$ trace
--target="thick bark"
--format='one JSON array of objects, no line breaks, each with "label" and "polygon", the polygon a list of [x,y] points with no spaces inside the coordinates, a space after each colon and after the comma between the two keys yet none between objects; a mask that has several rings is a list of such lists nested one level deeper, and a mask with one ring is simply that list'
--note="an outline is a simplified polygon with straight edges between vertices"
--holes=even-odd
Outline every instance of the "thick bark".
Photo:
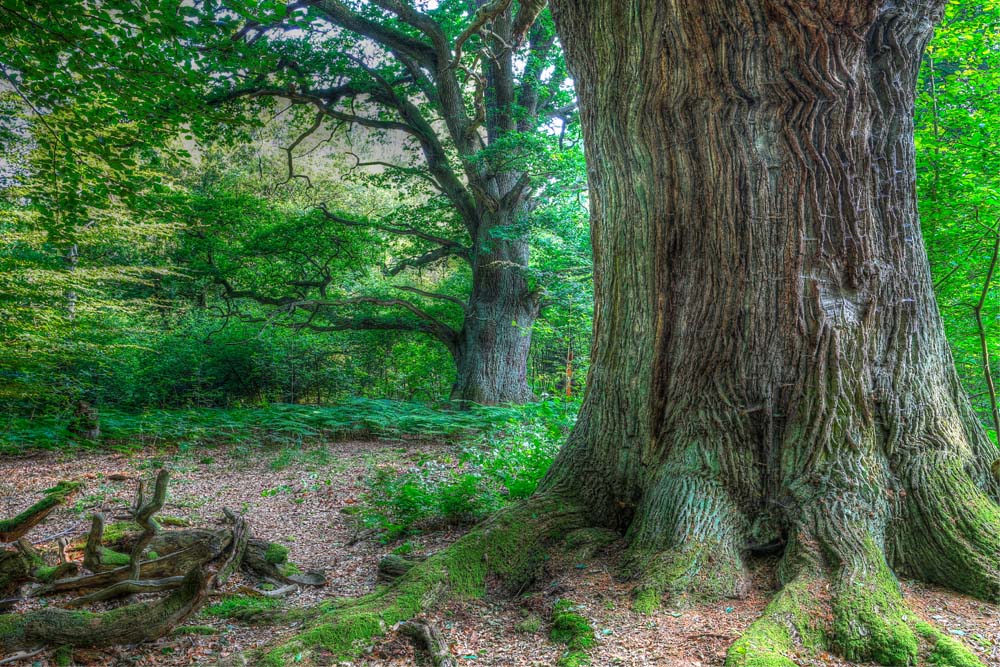
[{"label": "thick bark", "polygon": [[[644,602],[653,603],[660,593],[741,594],[745,580],[741,554],[751,546],[785,542],[784,579],[825,576],[833,579],[833,601],[837,621],[832,643],[848,657],[905,662],[915,649],[897,611],[902,607],[890,568],[993,600],[1000,599],[1000,489],[989,469],[998,452],[986,438],[959,386],[934,298],[916,207],[912,114],[916,68],[944,3],[940,0],[806,2],[802,0],[552,0],[553,10],[576,82],[588,155],[595,262],[595,338],[587,393],[579,422],[542,487],[585,500],[596,523],[626,530]],[[884,597],[865,613],[858,610],[873,590]]]},{"label": "thick bark", "polygon": [[473,282],[465,320],[453,351],[457,373],[451,396],[452,400],[489,405],[529,402],[534,395],[527,383],[527,364],[533,324],[539,313],[538,301],[529,289],[527,274],[529,247],[525,239],[490,238],[490,231],[497,229],[497,225],[482,225],[482,237],[476,245],[478,252],[472,259]]},{"label": "thick bark", "polygon": [[324,615],[319,623],[269,654],[268,665],[319,645],[341,657],[356,656],[370,639],[446,598],[483,592],[483,582],[497,580],[509,591],[521,591],[556,545],[592,551],[624,532],[641,608],[653,608],[663,596],[739,596],[745,591],[745,552],[782,550],[781,592],[729,653],[728,667],[796,667],[799,653],[833,649],[850,659],[896,665],[915,664],[922,643],[933,663],[982,667],[971,652],[906,609],[894,571],[1000,601],[1000,480],[989,471],[997,455],[960,389],[936,307],[915,204],[912,116],[916,68],[944,0],[551,0],[578,91],[587,151],[595,262],[595,337],[587,392],[577,425],[534,497],[499,513],[450,548],[407,570],[394,584]]}]

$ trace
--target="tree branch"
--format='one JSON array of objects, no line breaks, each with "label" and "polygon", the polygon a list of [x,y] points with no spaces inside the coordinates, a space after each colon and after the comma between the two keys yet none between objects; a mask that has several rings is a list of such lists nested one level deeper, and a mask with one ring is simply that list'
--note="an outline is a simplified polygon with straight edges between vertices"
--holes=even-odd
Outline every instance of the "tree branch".
[{"label": "tree branch", "polygon": [[313,0],[310,4],[321,12],[336,25],[365,36],[392,50],[404,53],[416,59],[426,66],[436,69],[438,62],[438,54],[432,46],[421,40],[374,21],[362,17],[338,0]]},{"label": "tree branch", "polygon": [[449,249],[452,254],[468,259],[470,252],[469,248],[454,240],[428,233],[413,227],[401,227],[363,222],[350,219],[331,212],[326,205],[322,204],[319,208],[329,220],[348,226],[365,227],[397,235],[413,236]]},{"label": "tree branch", "polygon": [[387,276],[395,276],[402,272],[405,268],[415,268],[427,265],[455,254],[452,248],[442,247],[430,251],[418,257],[405,259],[386,269],[385,272]]},{"label": "tree branch", "polygon": [[429,298],[443,300],[451,302],[462,308],[463,312],[467,312],[468,308],[466,303],[460,299],[450,295],[434,292],[429,292],[410,286],[392,286],[396,289],[413,293]]}]

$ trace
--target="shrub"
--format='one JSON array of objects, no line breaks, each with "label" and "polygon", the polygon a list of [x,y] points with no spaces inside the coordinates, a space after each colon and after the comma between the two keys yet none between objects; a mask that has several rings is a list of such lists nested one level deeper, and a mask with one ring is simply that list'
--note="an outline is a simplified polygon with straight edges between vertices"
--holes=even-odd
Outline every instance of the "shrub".
[{"label": "shrub", "polygon": [[367,481],[368,490],[362,498],[361,518],[366,526],[377,530],[385,542],[428,527],[474,523],[509,502],[531,495],[548,469],[575,419],[576,405],[550,402],[514,408],[482,409],[477,413],[484,423],[479,434],[466,441],[457,453],[427,460],[405,470],[383,467],[377,468]]}]

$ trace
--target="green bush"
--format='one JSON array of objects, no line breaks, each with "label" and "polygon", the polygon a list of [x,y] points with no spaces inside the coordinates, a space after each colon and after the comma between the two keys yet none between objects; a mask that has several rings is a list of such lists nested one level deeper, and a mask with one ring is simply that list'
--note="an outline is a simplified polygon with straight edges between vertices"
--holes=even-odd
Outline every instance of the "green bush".
[{"label": "green bush", "polygon": [[484,422],[481,432],[463,445],[457,453],[423,461],[405,471],[381,466],[367,480],[367,490],[362,499],[361,518],[365,525],[378,531],[384,540],[388,541],[428,527],[474,523],[509,502],[531,495],[550,466],[575,419],[577,404],[546,402],[515,408],[481,410],[477,414]]}]

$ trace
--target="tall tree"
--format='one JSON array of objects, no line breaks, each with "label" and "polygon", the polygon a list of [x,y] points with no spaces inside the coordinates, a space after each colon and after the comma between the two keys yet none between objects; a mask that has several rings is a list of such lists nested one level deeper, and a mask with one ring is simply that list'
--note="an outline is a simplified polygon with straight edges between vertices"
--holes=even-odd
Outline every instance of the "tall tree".
[{"label": "tall tree", "polygon": [[[558,121],[564,125],[575,109],[551,19],[536,22],[514,2],[441,2],[433,10],[395,1],[356,3],[324,0],[289,4],[284,18],[264,24],[247,23],[242,35],[250,52],[264,50],[269,68],[237,75],[235,86],[219,99],[276,97],[312,107],[316,118],[303,137],[328,123],[364,126],[381,137],[389,147],[357,160],[359,166],[381,167],[386,175],[424,184],[434,203],[431,212],[398,210],[389,220],[364,220],[323,207],[327,218],[338,225],[365,226],[417,241],[414,255],[400,257],[388,271],[393,275],[454,257],[467,263],[471,272],[471,292],[458,302],[463,311],[460,327],[448,327],[411,297],[456,302],[455,296],[412,290],[389,300],[360,296],[370,305],[392,308],[404,317],[360,318],[357,326],[414,330],[436,336],[451,352],[458,370],[452,398],[484,404],[527,401],[532,396],[525,377],[532,327],[541,307],[542,293],[529,279],[529,217],[555,167],[543,158],[555,149],[558,134],[545,128]],[[334,317],[336,328],[352,327],[352,317]],[[513,45],[527,37],[524,57],[516,57]],[[298,26],[303,36],[292,39],[286,33]],[[297,295],[305,310],[314,305]],[[294,169],[289,149],[289,178]]]},{"label": "tall tree", "polygon": [[295,178],[295,150],[310,132],[358,126],[383,139],[384,148],[357,157],[358,167],[373,166],[411,186],[418,182],[437,203],[435,216],[398,214],[389,220],[364,220],[331,206],[325,209],[331,223],[369,226],[411,240],[414,254],[401,257],[392,270],[400,273],[454,257],[469,265],[472,289],[462,298],[464,311],[459,327],[437,327],[419,300],[439,298],[433,294],[401,294],[381,305],[407,317],[385,317],[386,328],[414,329],[436,336],[452,353],[458,370],[453,395],[459,400],[483,403],[522,402],[532,397],[525,376],[531,329],[542,304],[542,290],[528,277],[530,216],[557,171],[560,133],[574,113],[574,100],[550,17],[536,22],[532,2],[449,0],[438,2],[299,0],[287,3],[210,1],[181,5],[171,0],[138,2],[80,3],[81,26],[47,6],[16,2],[3,8],[4,76],[43,109],[83,96],[112,100],[123,117],[146,121],[152,129],[185,124],[196,133],[220,119],[219,106],[246,100],[287,100],[310,111],[309,130],[288,147],[288,178]]},{"label": "tall tree", "polygon": [[[655,607],[664,593],[673,598],[739,596],[746,590],[745,553],[757,547],[782,550],[780,594],[729,652],[728,665],[795,667],[798,654],[831,648],[852,661],[912,665],[922,651],[940,664],[982,665],[971,652],[916,616],[903,602],[896,571],[992,601],[1000,600],[1000,463],[958,382],[937,309],[916,211],[913,129],[914,85],[922,52],[943,9],[943,0],[551,0],[578,93],[589,169],[595,261],[595,338],[587,393],[577,426],[534,499],[484,524],[447,551],[411,570],[395,588],[327,616],[323,622],[344,630],[416,613],[440,588],[461,594],[484,590],[488,569],[518,589],[544,564],[543,553],[568,534],[575,549],[588,536],[575,529],[595,525],[625,533],[640,609]],[[307,633],[281,651],[310,643]]]}]

